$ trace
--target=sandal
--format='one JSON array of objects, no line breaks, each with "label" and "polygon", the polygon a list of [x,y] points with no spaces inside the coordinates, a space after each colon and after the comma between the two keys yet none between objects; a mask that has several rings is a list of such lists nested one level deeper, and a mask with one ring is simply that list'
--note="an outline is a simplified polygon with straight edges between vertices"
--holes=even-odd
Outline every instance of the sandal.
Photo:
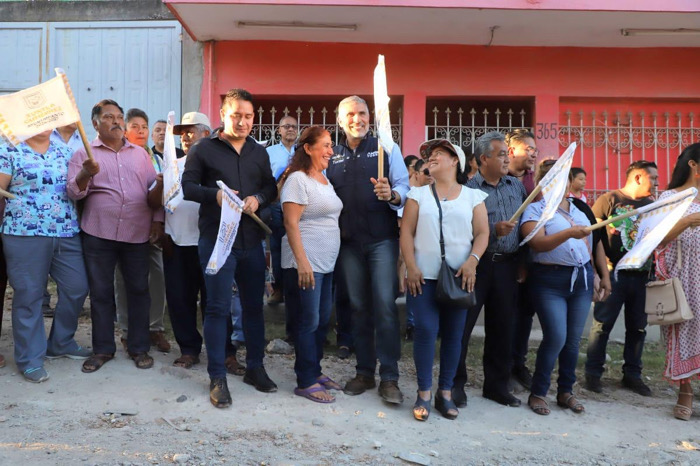
[{"label": "sandal", "polygon": [[312,395],[314,393],[323,392],[327,394],[327,390],[322,385],[314,386],[312,386],[305,389],[298,388],[298,387],[294,389],[294,394],[315,402],[324,404],[333,403],[335,402],[335,397],[331,397],[331,399],[327,400],[321,399]]},{"label": "sandal", "polygon": [[91,356],[86,360],[84,362],[82,366],[82,372],[87,373],[91,373],[95,372],[101,368],[105,363],[113,359],[114,355],[104,354],[96,354]]},{"label": "sandal", "polygon": [[174,366],[183,368],[188,369],[192,368],[192,366],[199,363],[200,361],[198,356],[186,354],[183,354],[173,362]]},{"label": "sandal", "polygon": [[432,395],[430,400],[423,400],[417,392],[417,397],[413,407],[413,414],[415,419],[419,421],[426,421],[430,415],[431,409]]},{"label": "sandal", "polygon": [[225,366],[228,373],[233,375],[240,376],[245,375],[246,367],[238,362],[236,355],[235,354],[226,357],[225,362]]},{"label": "sandal", "polygon": [[680,420],[689,421],[693,413],[692,404],[692,400],[693,394],[692,389],[689,391],[683,391],[681,386],[679,393],[679,400],[681,395],[685,395],[690,396],[691,402],[691,407],[686,406],[679,403],[676,404],[673,409],[673,413],[675,418]]},{"label": "sandal", "polygon": [[[578,401],[572,393],[563,393],[557,395],[557,405],[561,407],[570,409],[572,411],[577,414],[582,414],[585,410],[584,406]],[[562,394],[564,399],[562,400]]]},{"label": "sandal", "polygon": [[137,368],[142,369],[148,369],[153,367],[154,361],[152,357],[146,352],[142,353],[137,353],[135,354],[129,353],[129,355],[134,361]]},{"label": "sandal", "polygon": [[342,390],[342,388],[338,383],[334,381],[329,377],[325,375],[321,375],[316,381],[320,384],[327,390]]},{"label": "sandal", "polygon": [[550,414],[550,410],[546,398],[537,395],[531,394],[528,399],[528,404],[533,412],[537,413],[536,414],[545,416]]},{"label": "sandal", "polygon": [[[446,399],[442,396],[440,391],[437,391],[435,398],[435,407],[441,414],[445,418],[450,420],[454,420],[458,417],[459,411],[455,403],[452,399]],[[449,412],[451,411],[456,411],[456,414]]]}]

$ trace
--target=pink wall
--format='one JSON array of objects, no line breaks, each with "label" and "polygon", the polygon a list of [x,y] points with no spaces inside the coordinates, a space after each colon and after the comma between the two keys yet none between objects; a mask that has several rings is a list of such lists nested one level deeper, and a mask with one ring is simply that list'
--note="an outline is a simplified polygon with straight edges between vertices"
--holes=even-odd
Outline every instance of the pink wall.
[{"label": "pink wall", "polygon": [[[426,97],[476,96],[502,96],[534,98],[535,111],[533,125],[561,124],[565,104],[580,99],[597,99],[597,104],[628,99],[655,101],[662,107],[665,101],[686,101],[700,115],[700,48],[597,49],[581,48],[494,47],[447,45],[395,45],[249,41],[213,43],[205,48],[205,82],[202,89],[202,111],[217,116],[221,96],[231,87],[244,87],[256,95],[306,95],[310,96],[372,94],[372,75],[378,54],[385,54],[389,94],[404,96],[403,146],[406,152],[414,150],[424,138]],[[538,139],[542,153],[559,153],[561,149],[555,137]],[[617,108],[611,104],[605,108]]]}]

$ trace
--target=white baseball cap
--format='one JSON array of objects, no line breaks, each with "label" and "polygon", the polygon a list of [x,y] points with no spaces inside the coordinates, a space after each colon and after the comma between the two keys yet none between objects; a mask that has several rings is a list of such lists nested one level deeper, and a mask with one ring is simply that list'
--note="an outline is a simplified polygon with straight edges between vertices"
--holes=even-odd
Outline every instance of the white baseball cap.
[{"label": "white baseball cap", "polygon": [[181,123],[173,126],[173,134],[178,135],[182,134],[183,127],[195,125],[200,124],[205,125],[211,130],[211,125],[209,119],[205,114],[197,112],[189,112],[184,114],[182,118]]}]

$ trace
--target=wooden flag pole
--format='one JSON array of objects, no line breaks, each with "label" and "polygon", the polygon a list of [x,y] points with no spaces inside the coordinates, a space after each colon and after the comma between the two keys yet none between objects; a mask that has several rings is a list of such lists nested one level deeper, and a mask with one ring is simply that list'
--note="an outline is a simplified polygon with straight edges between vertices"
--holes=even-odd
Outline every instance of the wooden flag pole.
[{"label": "wooden flag pole", "polygon": [[77,126],[81,139],[86,150],[87,155],[89,159],[94,161],[94,159],[89,142],[86,135],[82,122],[80,119],[80,114],[71,88],[66,75],[62,69],[57,68],[56,72],[62,79],[68,96],[74,107],[75,111],[78,115]]},{"label": "wooden flag pole", "polygon": [[249,213],[251,214],[245,213],[248,215],[264,230],[267,235],[272,235],[272,230],[254,213]]},{"label": "wooden flag pole", "polygon": [[538,185],[526,199],[510,219],[509,222],[515,222],[522,214],[529,204],[531,204],[537,196],[542,190],[542,186]]},{"label": "wooden flag pole", "polygon": [[590,231],[592,231],[603,227],[611,223],[631,217],[639,213],[638,209],[633,210],[626,213],[616,217],[609,218],[603,221],[597,223],[586,228]]},{"label": "wooden flag pole", "polygon": [[16,197],[16,196],[3,189],[0,188],[0,196],[2,196],[8,199],[15,199]]},{"label": "wooden flag pole", "polygon": [[378,179],[384,178],[384,151],[383,147],[379,141],[378,139]]},{"label": "wooden flag pole", "polygon": [[94,161],[94,159],[89,142],[86,135],[84,128],[81,121],[79,120],[78,119],[77,124],[78,130],[83,144],[86,150],[87,155],[89,159]]}]

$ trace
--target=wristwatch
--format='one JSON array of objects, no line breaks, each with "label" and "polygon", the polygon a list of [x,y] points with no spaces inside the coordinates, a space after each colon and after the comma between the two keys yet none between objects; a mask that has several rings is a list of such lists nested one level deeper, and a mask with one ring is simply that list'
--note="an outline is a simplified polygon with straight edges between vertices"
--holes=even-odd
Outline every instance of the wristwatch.
[{"label": "wristwatch", "polygon": [[396,194],[392,189],[390,199],[386,202],[392,203],[396,200],[398,196]]}]

